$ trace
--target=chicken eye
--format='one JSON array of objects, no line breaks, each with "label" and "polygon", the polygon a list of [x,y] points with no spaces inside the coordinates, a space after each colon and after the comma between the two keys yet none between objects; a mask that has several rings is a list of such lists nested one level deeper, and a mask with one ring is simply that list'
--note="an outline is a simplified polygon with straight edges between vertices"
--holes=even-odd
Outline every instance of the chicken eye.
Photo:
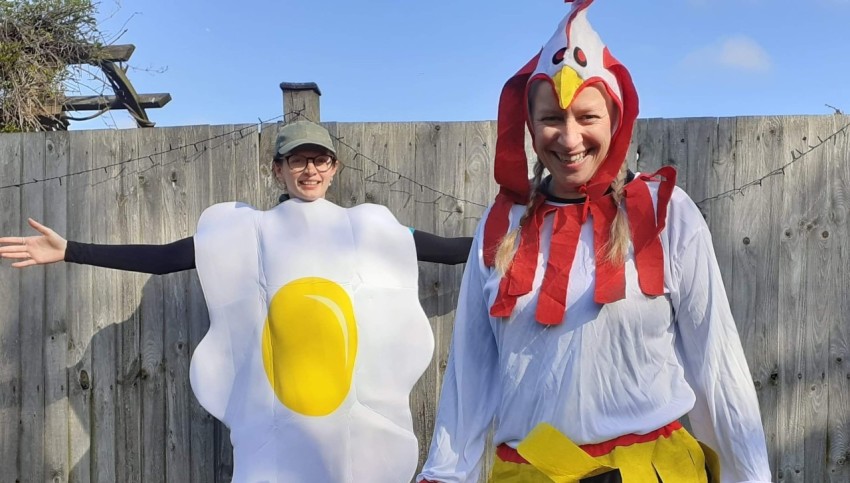
[{"label": "chicken eye", "polygon": [[587,67],[587,58],[583,50],[578,47],[574,49],[573,55],[576,63],[582,67]]},{"label": "chicken eye", "polygon": [[558,50],[553,56],[552,61],[553,65],[557,65],[563,62],[565,57],[565,54],[567,49],[566,47]]}]

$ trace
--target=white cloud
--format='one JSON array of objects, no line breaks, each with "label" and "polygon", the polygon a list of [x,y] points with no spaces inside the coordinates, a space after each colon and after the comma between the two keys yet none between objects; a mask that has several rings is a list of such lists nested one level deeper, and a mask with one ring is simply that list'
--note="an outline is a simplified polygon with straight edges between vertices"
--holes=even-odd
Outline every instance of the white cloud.
[{"label": "white cloud", "polygon": [[754,39],[741,35],[721,39],[710,45],[691,52],[681,61],[681,66],[689,70],[721,69],[757,73],[767,72],[771,69],[772,63],[769,55]]},{"label": "white cloud", "polygon": [[770,56],[757,42],[744,36],[738,36],[723,41],[719,54],[719,60],[721,64],[728,67],[746,70],[763,72],[769,70],[771,66]]}]

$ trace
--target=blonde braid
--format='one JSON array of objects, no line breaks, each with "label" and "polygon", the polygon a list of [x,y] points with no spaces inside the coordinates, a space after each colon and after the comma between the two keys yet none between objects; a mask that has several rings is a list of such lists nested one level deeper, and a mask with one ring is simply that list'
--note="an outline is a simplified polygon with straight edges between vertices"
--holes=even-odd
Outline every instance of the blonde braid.
[{"label": "blonde braid", "polygon": [[537,193],[543,178],[544,165],[538,160],[534,166],[533,171],[534,176],[531,182],[531,187],[528,201],[524,212],[516,228],[505,234],[498,246],[495,258],[495,266],[498,272],[503,275],[507,272],[514,258],[517,248],[517,239],[522,227],[531,215]]},{"label": "blonde braid", "polygon": [[619,265],[623,263],[628,252],[630,233],[628,222],[623,205],[624,190],[627,171],[627,164],[624,161],[617,176],[611,185],[613,191],[612,196],[617,206],[617,212],[610,228],[610,238],[605,247],[606,259],[615,265]]}]

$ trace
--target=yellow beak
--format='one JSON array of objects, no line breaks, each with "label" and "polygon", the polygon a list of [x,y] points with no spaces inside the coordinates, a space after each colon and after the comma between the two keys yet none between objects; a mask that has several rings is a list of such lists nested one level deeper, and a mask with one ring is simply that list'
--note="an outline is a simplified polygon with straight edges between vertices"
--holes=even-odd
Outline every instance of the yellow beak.
[{"label": "yellow beak", "polygon": [[553,78],[554,85],[559,98],[560,105],[562,109],[566,109],[571,103],[575,96],[577,90],[582,85],[583,81],[575,70],[568,66],[564,66]]}]

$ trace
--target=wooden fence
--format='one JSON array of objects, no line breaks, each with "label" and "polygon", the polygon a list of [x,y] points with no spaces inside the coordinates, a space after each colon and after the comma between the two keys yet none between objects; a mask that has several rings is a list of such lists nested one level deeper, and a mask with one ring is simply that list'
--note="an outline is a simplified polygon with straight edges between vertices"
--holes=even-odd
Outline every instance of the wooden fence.
[{"label": "wooden fence", "polygon": [[[647,173],[666,163],[679,167],[679,182],[701,206],[709,223],[728,292],[759,396],[775,480],[786,482],[850,482],[850,295],[850,226],[847,221],[850,199],[850,117],[809,117],[640,120],[632,147],[633,167]],[[226,430],[197,405],[188,385],[189,357],[208,327],[206,308],[194,271],[155,277],[69,264],[14,272],[5,261],[0,268],[0,482],[229,482],[233,462]],[[231,125],[132,130],[0,135],[0,235],[26,233],[26,217],[34,217],[74,240],[110,243],[162,243],[191,235],[202,209],[217,201],[244,200],[264,209],[273,206],[280,192],[268,175],[275,126]],[[484,208],[496,192],[491,173],[495,134],[495,122],[435,123],[327,123],[347,167],[338,176],[328,198],[344,206],[367,202],[386,204],[403,224],[444,235],[471,234]],[[420,296],[437,338],[433,362],[414,390],[411,403],[422,458],[427,450],[442,372],[445,367],[461,269],[422,263],[420,267]]]}]

